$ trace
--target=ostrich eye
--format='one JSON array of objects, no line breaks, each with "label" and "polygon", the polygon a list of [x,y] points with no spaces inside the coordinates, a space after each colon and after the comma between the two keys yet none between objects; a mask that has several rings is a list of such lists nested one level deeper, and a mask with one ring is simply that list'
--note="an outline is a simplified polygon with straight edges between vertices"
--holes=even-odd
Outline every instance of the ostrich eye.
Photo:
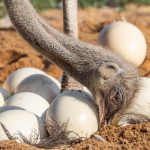
[{"label": "ostrich eye", "polygon": [[115,88],[112,92],[111,97],[110,95],[110,99],[113,103],[117,104],[121,104],[123,101],[123,95],[121,91],[119,89]]}]

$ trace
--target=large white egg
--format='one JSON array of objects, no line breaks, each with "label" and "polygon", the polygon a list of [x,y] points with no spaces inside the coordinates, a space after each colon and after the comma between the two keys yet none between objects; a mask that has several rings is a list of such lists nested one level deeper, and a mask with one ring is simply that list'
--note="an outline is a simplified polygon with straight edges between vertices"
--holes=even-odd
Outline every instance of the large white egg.
[{"label": "large white egg", "polygon": [[24,93],[19,93],[12,96],[8,99],[6,100],[5,105],[10,106],[14,106],[19,107],[26,110],[31,112],[35,114],[40,117],[43,121],[45,121],[46,113],[47,108],[49,107],[49,103],[42,97],[41,96],[34,93],[28,92],[22,92]]},{"label": "large white egg", "polygon": [[[0,113],[0,122],[3,126],[2,125],[3,130],[7,129],[7,130],[11,136],[15,138],[17,142],[23,142],[24,140],[25,139],[29,141],[31,143],[39,143],[41,139],[44,139],[47,135],[46,130],[43,125],[43,123],[40,118],[32,113],[28,112],[29,111],[15,109],[14,110],[10,110],[6,111]],[[5,129],[3,127],[4,125]]]},{"label": "large white egg", "polygon": [[[0,113],[6,111],[11,110],[13,110],[16,109],[14,110],[18,109],[22,110],[22,109],[15,106],[2,106],[4,107],[0,107]],[[9,139],[1,125],[1,122],[0,125],[0,141],[3,140],[8,140]]]},{"label": "large white egg", "polygon": [[[125,117],[126,114],[136,114],[140,116],[145,116],[146,118],[150,118],[150,78],[142,77],[140,77],[140,85],[139,89],[136,94],[135,96],[131,101],[131,102],[126,109],[122,112],[124,114],[119,116],[116,121],[114,119],[115,124],[118,124],[116,123],[117,121],[119,126],[123,126],[128,125],[128,117]],[[133,121],[134,119],[134,115],[130,117],[133,117]]]},{"label": "large white egg", "polygon": [[90,96],[85,92],[73,91],[66,91],[55,98],[53,102],[51,104],[47,112],[46,119],[47,123],[47,127],[48,125],[49,120],[53,119],[61,126],[64,122],[68,122],[67,126],[67,130],[69,131],[73,131],[67,136],[70,138],[78,138],[77,134],[81,137],[88,137],[92,134],[98,130],[98,116],[97,111],[92,101]]},{"label": "large white egg", "polygon": [[118,22],[114,22],[104,27],[100,33],[99,42],[101,45],[119,54],[125,58],[128,61],[137,66],[140,66],[143,62],[146,56],[147,52],[146,40],[145,39],[143,34],[137,27],[130,23],[123,21],[116,21]]},{"label": "large white egg", "polygon": [[60,86],[56,85],[59,83],[57,81],[57,83],[55,82],[56,78],[54,81],[52,77],[50,77],[43,75],[33,75],[29,77],[22,81],[19,85],[16,90],[16,93],[23,92],[32,92],[38,94],[44,98],[50,103],[51,103],[54,98],[58,95],[59,95],[60,91]]},{"label": "large white egg", "polygon": [[9,96],[10,98],[10,95],[8,91],[3,88],[0,87],[0,107],[4,105],[4,100],[8,98]]},{"label": "large white egg", "polygon": [[9,91],[10,93],[14,92],[17,87],[20,83],[22,81],[26,78],[34,74],[41,74],[46,75],[46,73],[41,70],[35,68],[29,67],[24,67],[26,68],[22,68],[17,70],[13,72],[9,75],[4,83],[3,87]]}]

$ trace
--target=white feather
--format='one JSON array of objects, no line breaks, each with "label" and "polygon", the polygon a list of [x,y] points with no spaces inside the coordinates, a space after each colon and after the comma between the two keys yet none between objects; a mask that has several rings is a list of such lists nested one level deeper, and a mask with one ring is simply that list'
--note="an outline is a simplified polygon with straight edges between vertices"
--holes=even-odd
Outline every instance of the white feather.
[{"label": "white feather", "polygon": [[[129,118],[135,119],[136,118],[134,114],[136,114],[140,116],[143,116],[150,119],[150,78],[142,77],[140,79],[140,86],[141,86],[138,93],[136,95],[128,107],[124,110],[123,114],[119,120],[118,125],[123,127],[124,126],[129,125],[128,120],[129,122]],[[130,114],[130,117],[128,117],[128,114]]]}]

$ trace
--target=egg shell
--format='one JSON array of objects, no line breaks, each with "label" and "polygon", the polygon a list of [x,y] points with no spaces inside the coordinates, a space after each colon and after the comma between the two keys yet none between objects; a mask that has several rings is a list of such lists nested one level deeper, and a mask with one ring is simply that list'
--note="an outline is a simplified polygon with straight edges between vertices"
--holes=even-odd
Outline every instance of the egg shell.
[{"label": "egg shell", "polygon": [[15,106],[2,106],[4,107],[0,107],[0,113],[6,111],[10,110],[14,110],[19,109],[19,110],[23,110],[25,109]]},{"label": "egg shell", "polygon": [[0,92],[3,96],[4,100],[10,97],[11,96],[9,92],[5,89],[1,87],[0,88]]},{"label": "egg shell", "polygon": [[95,107],[92,101],[90,96],[85,92],[73,91],[66,91],[55,98],[53,102],[51,104],[47,112],[46,118],[47,124],[52,118],[61,126],[64,122],[68,122],[67,126],[67,130],[69,131],[73,131],[68,136],[68,138],[78,138],[77,134],[81,137],[88,137],[92,134],[98,130],[98,115]]},{"label": "egg shell", "polygon": [[93,96],[91,92],[87,87],[83,86],[83,91],[89,94],[93,100]]},{"label": "egg shell", "polygon": [[17,87],[20,83],[22,81],[26,78],[34,74],[41,74],[46,75],[46,73],[41,70],[35,68],[29,67],[25,67],[20,69],[19,69],[11,73],[7,78],[3,85],[3,87],[11,93],[13,93]]},{"label": "egg shell", "polygon": [[[11,110],[13,110],[16,109],[14,110],[18,109],[23,110],[21,108],[14,106],[2,106],[4,107],[0,107],[0,113],[6,111]],[[3,140],[8,140],[9,139],[1,125],[1,122],[0,125],[0,141]]]},{"label": "egg shell", "polygon": [[9,140],[9,139],[6,134],[4,130],[1,125],[0,123],[0,141],[3,140]]},{"label": "egg shell", "polygon": [[99,43],[103,46],[117,53],[123,57],[128,61],[133,64],[137,66],[140,66],[143,62],[146,56],[147,52],[147,47],[145,38],[143,34],[137,27],[130,23],[123,21],[116,21],[104,27],[100,33],[99,39]]},{"label": "egg shell", "polygon": [[4,98],[2,94],[0,92],[0,107],[4,105]]},{"label": "egg shell", "polygon": [[10,96],[9,92],[4,89],[5,88],[0,87],[0,107],[4,105],[4,100],[8,98],[9,96],[10,98]]},{"label": "egg shell", "polygon": [[25,137],[30,143],[39,143],[41,139],[45,138],[47,134],[46,135],[46,131],[43,125],[43,123],[40,118],[32,113],[29,112],[24,110],[19,110],[15,109],[17,110],[11,110],[5,111],[0,113],[0,123],[8,130],[9,134],[15,138],[17,142],[23,142]]},{"label": "egg shell", "polygon": [[22,81],[19,85],[16,90],[16,93],[25,92],[32,92],[38,94],[44,98],[50,103],[51,103],[54,98],[58,95],[59,95],[60,91],[60,83],[58,87],[57,83],[58,84],[58,82],[56,83],[55,81],[56,79],[54,81],[52,77],[50,77],[42,75],[33,75],[29,77]]},{"label": "egg shell", "polygon": [[56,79],[53,77],[49,75],[46,76],[51,79],[60,89],[61,87],[61,82]]},{"label": "egg shell", "polygon": [[23,93],[18,93],[12,96],[8,99],[6,100],[5,105],[10,106],[14,106],[19,107],[23,109],[31,112],[37,115],[38,116],[45,122],[46,115],[46,111],[49,106],[49,103],[42,97],[41,96],[34,93],[28,92],[21,92]]}]

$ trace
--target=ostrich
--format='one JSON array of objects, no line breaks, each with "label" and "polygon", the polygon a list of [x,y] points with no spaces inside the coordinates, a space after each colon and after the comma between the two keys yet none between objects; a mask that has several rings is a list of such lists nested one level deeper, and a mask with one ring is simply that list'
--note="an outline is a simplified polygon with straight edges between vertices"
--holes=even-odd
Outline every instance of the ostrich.
[{"label": "ostrich", "polygon": [[85,86],[90,90],[93,95],[95,103],[99,110],[99,127],[100,127],[111,120],[117,112],[123,111],[131,102],[133,98],[138,91],[139,83],[139,78],[137,69],[132,65],[127,62],[120,56],[102,47],[93,45],[76,39],[76,38],[68,36],[56,30],[50,26],[41,18],[38,15],[30,3],[26,0],[5,0],[5,4],[12,22],[16,29],[28,43],[32,46],[50,61],[54,62],[57,65],[69,75],[75,79],[80,83]]}]

